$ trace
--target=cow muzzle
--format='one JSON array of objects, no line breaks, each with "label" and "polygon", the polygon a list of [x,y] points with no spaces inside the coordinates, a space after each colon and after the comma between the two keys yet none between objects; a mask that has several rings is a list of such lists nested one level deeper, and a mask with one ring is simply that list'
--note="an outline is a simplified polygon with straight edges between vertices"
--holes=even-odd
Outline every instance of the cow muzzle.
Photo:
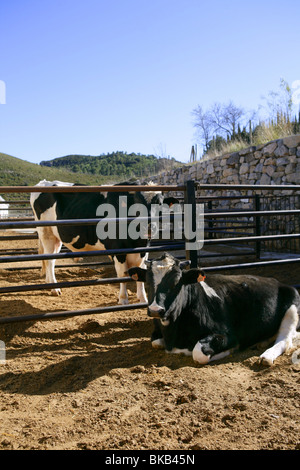
[{"label": "cow muzzle", "polygon": [[154,301],[148,308],[148,315],[153,318],[161,318],[164,313],[165,313],[165,309],[164,308],[160,306]]}]

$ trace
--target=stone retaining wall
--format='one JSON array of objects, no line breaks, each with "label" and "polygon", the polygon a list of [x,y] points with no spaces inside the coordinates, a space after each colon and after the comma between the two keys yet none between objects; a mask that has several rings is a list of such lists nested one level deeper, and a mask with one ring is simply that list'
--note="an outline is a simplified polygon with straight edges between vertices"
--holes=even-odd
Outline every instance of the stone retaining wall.
[{"label": "stone retaining wall", "polygon": [[249,147],[240,151],[211,159],[204,160],[165,172],[151,178],[152,181],[159,184],[181,184],[190,179],[204,183],[243,184],[267,185],[272,184],[300,184],[300,135],[297,135],[273,141],[263,145]]}]

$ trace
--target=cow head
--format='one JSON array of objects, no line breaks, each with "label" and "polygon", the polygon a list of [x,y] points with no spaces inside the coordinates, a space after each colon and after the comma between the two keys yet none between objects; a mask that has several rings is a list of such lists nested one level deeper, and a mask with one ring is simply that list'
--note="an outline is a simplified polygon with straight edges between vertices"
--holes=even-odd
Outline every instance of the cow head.
[{"label": "cow head", "polygon": [[129,275],[135,280],[141,281],[145,283],[148,299],[148,316],[155,318],[160,318],[163,325],[167,325],[171,319],[175,320],[180,313],[184,299],[182,299],[182,287],[185,285],[195,283],[200,281],[200,277],[204,277],[204,272],[198,269],[184,270],[191,262],[187,261],[182,262],[166,252],[159,258],[146,262],[147,267],[146,269],[134,267],[128,270]]},{"label": "cow head", "polygon": [[151,181],[146,184],[150,187],[148,191],[143,191],[141,192],[141,196],[148,207],[150,210],[152,205],[157,205],[161,206],[164,204],[170,207],[175,204],[176,204],[180,203],[178,199],[174,197],[165,196],[161,191],[155,191],[151,190],[151,186],[156,186],[154,185],[156,184]]}]

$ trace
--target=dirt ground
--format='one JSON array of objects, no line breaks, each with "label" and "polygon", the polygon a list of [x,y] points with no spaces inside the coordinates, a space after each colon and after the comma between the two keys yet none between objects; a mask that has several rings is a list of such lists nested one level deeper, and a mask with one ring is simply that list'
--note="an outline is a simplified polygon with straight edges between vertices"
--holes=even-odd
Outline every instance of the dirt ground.
[{"label": "dirt ground", "polygon": [[[6,362],[0,366],[0,449],[69,450],[78,449],[143,450],[246,450],[267,449],[291,450],[300,449],[300,361],[294,360],[297,348],[278,359],[273,367],[265,368],[255,362],[264,349],[255,347],[203,367],[195,364],[190,357],[166,354],[163,350],[152,350],[150,340],[152,321],[147,318],[145,308],[132,311],[83,316],[54,320],[8,324],[0,326],[0,339],[6,343]],[[64,289],[61,297],[53,297],[48,290],[1,295],[1,316],[18,315],[67,310],[83,309],[117,304],[119,285]],[[107,267],[96,270],[77,266],[73,268],[59,268],[56,272],[58,280],[93,279],[101,277],[116,277],[113,268]],[[0,286],[41,283],[40,270],[8,271],[1,266],[0,275]],[[272,275],[290,284],[300,283],[300,265],[272,269],[251,269],[251,273]],[[136,303],[135,284],[129,284],[130,303]],[[19,242],[2,242],[1,248],[17,248]],[[36,241],[23,241],[21,246],[36,246]]]}]

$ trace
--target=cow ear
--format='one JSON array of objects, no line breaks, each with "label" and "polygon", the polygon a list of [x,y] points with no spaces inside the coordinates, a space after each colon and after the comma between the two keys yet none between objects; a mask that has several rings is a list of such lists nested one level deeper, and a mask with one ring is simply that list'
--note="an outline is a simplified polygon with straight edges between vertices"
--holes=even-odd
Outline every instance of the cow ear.
[{"label": "cow ear", "polygon": [[205,279],[205,275],[204,271],[198,268],[194,268],[196,269],[191,269],[182,273],[182,281],[184,285],[187,285],[195,283],[204,281]]},{"label": "cow ear", "polygon": [[174,204],[179,204],[179,200],[177,198],[171,197],[166,197],[165,199],[164,197],[163,203],[168,205],[170,207]]},{"label": "cow ear", "polygon": [[131,267],[133,268],[129,268],[127,272],[128,272],[129,275],[133,280],[138,281],[145,282],[146,280],[146,276],[147,270],[142,268],[136,267]]}]

